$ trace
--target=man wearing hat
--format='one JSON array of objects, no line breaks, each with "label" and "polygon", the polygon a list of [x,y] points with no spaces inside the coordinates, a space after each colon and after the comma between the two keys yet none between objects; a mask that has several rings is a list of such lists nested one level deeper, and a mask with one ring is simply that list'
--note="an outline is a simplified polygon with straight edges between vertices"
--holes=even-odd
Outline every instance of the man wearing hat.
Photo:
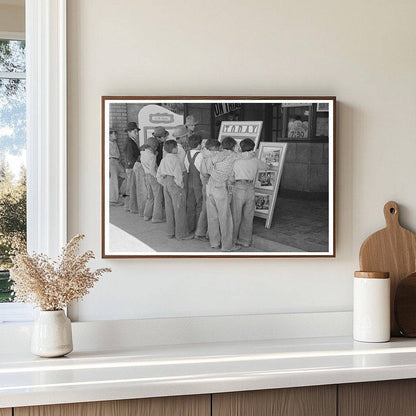
[{"label": "man wearing hat", "polygon": [[158,144],[156,156],[156,162],[157,166],[159,166],[163,156],[163,144],[167,139],[169,135],[169,133],[164,127],[160,126],[159,126],[154,129],[153,133],[153,137],[154,137],[158,140]]},{"label": "man wearing hat", "polygon": [[186,117],[185,125],[189,132],[189,134],[193,134],[195,132],[195,128],[198,123],[199,125],[199,122],[195,116],[191,114]]},{"label": "man wearing hat", "polygon": [[129,135],[124,149],[126,161],[126,190],[127,198],[125,207],[128,211],[129,207],[129,196],[131,193],[132,178],[133,170],[134,165],[138,159],[140,155],[139,146],[138,148],[139,138],[139,132],[141,129],[137,126],[136,122],[129,122],[125,131]]},{"label": "man wearing hat", "polygon": [[123,203],[119,201],[120,186],[119,178],[125,178],[125,172],[123,167],[120,161],[120,153],[119,148],[117,142],[117,133],[114,129],[110,129],[109,157],[110,177],[110,190],[109,194],[110,198],[110,205],[123,205]]},{"label": "man wearing hat", "polygon": [[172,135],[176,140],[178,144],[177,149],[177,154],[183,174],[183,178],[185,187],[185,195],[187,194],[188,188],[187,172],[185,164],[186,153],[189,149],[188,139],[189,131],[185,125],[177,125],[174,129]]}]

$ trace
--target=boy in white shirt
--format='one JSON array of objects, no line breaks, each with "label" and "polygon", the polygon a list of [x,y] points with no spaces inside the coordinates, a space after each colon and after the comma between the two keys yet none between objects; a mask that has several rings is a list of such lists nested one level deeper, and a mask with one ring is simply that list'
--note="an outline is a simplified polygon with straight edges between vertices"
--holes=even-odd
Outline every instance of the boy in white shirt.
[{"label": "boy in white shirt", "polygon": [[193,235],[188,232],[186,217],[186,201],[183,178],[183,174],[179,160],[177,156],[178,148],[178,143],[174,140],[167,140],[164,144],[164,151],[166,152],[158,168],[156,177],[159,183],[163,185],[165,202],[166,218],[169,238],[175,238],[181,240],[193,239]]},{"label": "boy in white shirt", "polygon": [[164,217],[163,202],[163,189],[161,184],[159,184],[156,178],[157,170],[157,153],[159,145],[159,142],[156,137],[149,137],[147,144],[143,146],[144,148],[141,152],[141,161],[145,174],[145,183],[147,191],[147,197],[144,212],[144,220],[147,221],[152,220],[153,223],[160,223],[165,221]]},{"label": "boy in white shirt", "polygon": [[245,247],[249,247],[251,244],[253,228],[253,223],[255,208],[255,190],[254,192],[255,181],[259,170],[268,168],[266,163],[257,158],[254,151],[255,144],[253,140],[247,138],[240,142],[240,146],[241,152],[239,158],[235,162],[233,166],[233,179],[234,183],[232,197],[231,208],[233,220],[233,244]]}]

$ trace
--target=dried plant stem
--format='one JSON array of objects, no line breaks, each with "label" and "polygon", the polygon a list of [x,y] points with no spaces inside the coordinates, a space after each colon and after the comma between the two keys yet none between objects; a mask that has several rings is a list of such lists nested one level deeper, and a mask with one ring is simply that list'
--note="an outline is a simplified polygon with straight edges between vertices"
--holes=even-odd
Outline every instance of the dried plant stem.
[{"label": "dried plant stem", "polygon": [[76,235],[63,249],[56,262],[45,255],[36,253],[29,255],[26,250],[18,252],[13,259],[13,266],[10,272],[10,277],[13,282],[12,288],[15,293],[15,302],[27,302],[36,304],[41,310],[58,310],[68,306],[73,301],[78,300],[84,297],[103,273],[112,271],[108,268],[103,268],[91,271],[86,264],[95,257],[92,251],[88,251],[80,255],[78,254],[80,241],[84,238],[84,235]]}]

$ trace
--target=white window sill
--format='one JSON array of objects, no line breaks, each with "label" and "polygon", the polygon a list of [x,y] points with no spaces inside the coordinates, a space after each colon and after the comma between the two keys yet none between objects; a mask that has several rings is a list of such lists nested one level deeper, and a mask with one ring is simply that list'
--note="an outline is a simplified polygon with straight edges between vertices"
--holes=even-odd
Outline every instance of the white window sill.
[{"label": "white window sill", "polygon": [[3,325],[5,324],[10,325],[17,324],[28,323],[32,322],[35,318],[36,311],[34,309],[32,304],[18,303],[0,303],[0,324]]}]

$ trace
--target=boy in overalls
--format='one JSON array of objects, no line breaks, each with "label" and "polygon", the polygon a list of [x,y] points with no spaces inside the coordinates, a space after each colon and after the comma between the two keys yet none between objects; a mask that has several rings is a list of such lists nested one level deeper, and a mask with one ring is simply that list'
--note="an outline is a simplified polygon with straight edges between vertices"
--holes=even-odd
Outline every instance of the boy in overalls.
[{"label": "boy in overalls", "polygon": [[202,146],[201,153],[202,157],[200,171],[200,176],[202,187],[202,195],[203,197],[201,213],[200,213],[194,238],[201,241],[207,241],[208,231],[207,207],[206,198],[206,188],[209,178],[209,174],[208,165],[209,159],[214,153],[219,151],[221,143],[216,139],[207,139]]},{"label": "boy in overalls", "polygon": [[164,222],[163,197],[163,188],[157,181],[156,177],[157,169],[157,153],[159,145],[159,142],[156,137],[149,137],[145,146],[141,146],[144,148],[141,152],[141,161],[145,174],[145,183],[147,190],[147,197],[144,212],[144,220],[147,221],[151,220],[154,223]]},{"label": "boy in overalls", "polygon": [[196,134],[191,134],[188,139],[188,142],[190,150],[187,152],[185,160],[185,167],[187,171],[187,202],[186,204],[188,228],[189,232],[194,232],[202,209],[203,196],[202,191],[202,183],[200,178],[201,162],[202,161],[201,146],[202,139],[200,135]]},{"label": "boy in overalls", "polygon": [[165,155],[160,163],[156,176],[159,183],[163,186],[164,192],[166,217],[168,233],[168,237],[180,240],[188,240],[193,238],[193,234],[189,234],[186,219],[186,201],[183,178],[183,174],[179,160],[177,156],[178,148],[178,143],[174,140],[167,140],[164,144]]},{"label": "boy in overalls", "polygon": [[208,159],[208,168],[210,175],[206,190],[207,194],[207,203],[208,231],[211,248],[221,248],[222,251],[236,251],[242,247],[233,245],[233,223],[230,205],[231,196],[229,190],[230,182],[234,163],[238,156],[235,151],[236,141],[231,137],[225,137],[222,141],[221,145],[222,151],[217,153]]}]

